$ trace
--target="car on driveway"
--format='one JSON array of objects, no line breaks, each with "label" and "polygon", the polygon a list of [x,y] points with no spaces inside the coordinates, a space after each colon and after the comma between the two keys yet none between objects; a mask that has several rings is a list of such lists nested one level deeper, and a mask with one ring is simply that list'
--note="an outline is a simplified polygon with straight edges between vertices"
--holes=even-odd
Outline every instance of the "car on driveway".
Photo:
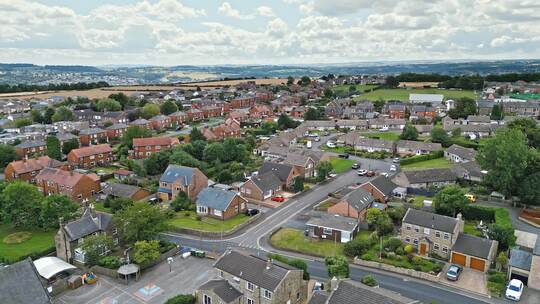
[{"label": "car on driveway", "polygon": [[452,264],[448,269],[446,274],[446,278],[451,281],[457,281],[463,269],[462,267],[458,265]]},{"label": "car on driveway", "polygon": [[352,165],[352,169],[359,169],[360,165],[359,167],[359,164],[356,163]]},{"label": "car on driveway", "polygon": [[390,175],[386,172],[381,172],[380,175],[385,177],[388,178],[389,176]]},{"label": "car on driveway", "polygon": [[368,172],[368,171],[364,169],[361,169],[357,171],[357,173],[359,176],[363,176],[367,174]]},{"label": "car on driveway", "polygon": [[390,170],[390,172],[394,172],[397,171],[397,167],[395,165],[391,165]]},{"label": "car on driveway", "polygon": [[349,157],[349,155],[347,154],[339,154],[339,157],[344,159],[348,159]]},{"label": "car on driveway", "polygon": [[252,208],[248,208],[245,213],[248,216],[253,216],[258,214],[259,212],[259,210],[257,209]]},{"label": "car on driveway", "polygon": [[368,177],[372,177],[376,175],[377,174],[373,171],[371,170],[366,173],[366,174]]},{"label": "car on driveway", "polygon": [[516,279],[512,279],[508,284],[506,289],[505,296],[508,299],[515,301],[519,301],[523,292],[524,286],[524,285],[520,280]]},{"label": "car on driveway", "polygon": [[277,202],[284,202],[285,198],[282,196],[275,196],[274,198],[273,196],[271,200]]},{"label": "car on driveway", "polygon": [[399,163],[400,159],[399,157],[395,157],[394,159],[393,157],[393,163]]}]

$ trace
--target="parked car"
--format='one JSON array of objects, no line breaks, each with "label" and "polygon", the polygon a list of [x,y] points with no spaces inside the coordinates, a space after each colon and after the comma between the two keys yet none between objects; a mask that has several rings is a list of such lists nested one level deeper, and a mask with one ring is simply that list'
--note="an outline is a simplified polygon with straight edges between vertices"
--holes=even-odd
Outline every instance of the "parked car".
[{"label": "parked car", "polygon": [[397,171],[397,167],[395,165],[391,165],[390,170],[392,172],[393,172]]},{"label": "parked car", "polygon": [[314,140],[315,142],[319,142],[320,141],[320,137],[315,137]]},{"label": "parked car", "polygon": [[336,146],[334,142],[330,142],[330,141],[326,143],[326,146],[330,148],[335,148]]},{"label": "parked car", "polygon": [[352,169],[359,169],[359,167],[360,167],[358,163],[354,163],[352,166]]},{"label": "parked car", "polygon": [[475,203],[477,198],[476,197],[475,195],[471,194],[465,194],[465,198],[466,196],[467,198],[468,199],[470,203]]},{"label": "parked car", "polygon": [[512,279],[507,286],[506,290],[505,295],[506,298],[511,300],[518,301],[520,300],[524,287],[524,285],[520,280],[516,279]]},{"label": "parked car", "polygon": [[253,216],[258,214],[259,212],[259,210],[257,209],[248,208],[245,213],[248,216]]},{"label": "parked car", "polygon": [[348,159],[349,157],[349,155],[347,154],[339,154],[339,157],[344,159]]},{"label": "parked car", "polygon": [[393,163],[399,163],[400,159],[399,157],[395,157],[394,159],[393,157]]},{"label": "parked car", "polygon": [[388,178],[389,176],[390,175],[386,172],[381,172],[380,175],[385,177]]},{"label": "parked car", "polygon": [[276,197],[272,197],[271,200],[277,202],[284,202],[285,198],[282,196],[274,196]]},{"label": "parked car", "polygon": [[328,175],[330,176],[328,177],[333,178],[337,176],[337,174],[336,173],[332,173]]},{"label": "parked car", "polygon": [[369,177],[372,177],[376,175],[374,171],[370,170],[371,171],[368,171],[366,175]]},{"label": "parked car", "polygon": [[153,197],[151,198],[147,201],[151,204],[156,204],[161,202],[162,200],[160,198],[156,197]]},{"label": "parked car", "polygon": [[384,132],[389,131],[389,128],[387,127],[383,127],[379,129],[380,132]]},{"label": "parked car", "polygon": [[463,269],[461,266],[454,264],[452,264],[448,269],[446,276],[448,280],[453,281],[457,281]]},{"label": "parked car", "polygon": [[357,172],[359,176],[363,176],[367,174],[368,172],[368,171],[364,169],[361,169],[357,171]]}]

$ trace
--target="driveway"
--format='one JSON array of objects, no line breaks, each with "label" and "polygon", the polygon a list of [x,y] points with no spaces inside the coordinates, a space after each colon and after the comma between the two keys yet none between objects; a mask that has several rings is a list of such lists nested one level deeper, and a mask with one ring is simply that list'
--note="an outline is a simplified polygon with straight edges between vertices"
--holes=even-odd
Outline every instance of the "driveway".
[{"label": "driveway", "polygon": [[[520,303],[531,304],[536,304],[540,303],[540,291],[531,289],[526,287],[522,295],[522,297]],[[512,303],[512,301],[510,301],[506,300],[510,303]]]},{"label": "driveway", "polygon": [[450,281],[446,279],[446,273],[448,269],[451,264],[447,263],[443,270],[439,279],[439,283],[450,286],[459,290],[465,290],[469,292],[478,294],[486,296],[489,296],[489,292],[487,288],[487,278],[485,273],[480,271],[474,270],[465,266],[458,280],[456,281]]},{"label": "driveway", "polygon": [[169,265],[165,262],[159,264],[149,270],[143,272],[138,282],[131,281],[128,286],[114,279],[103,276],[99,276],[98,282],[93,285],[86,285],[74,290],[68,290],[53,299],[53,304],[134,304],[147,303],[154,304],[163,303],[168,299],[179,294],[192,294],[196,288],[215,276],[213,268],[213,260],[190,257],[186,259],[175,257],[172,266],[172,271],[169,273]]}]

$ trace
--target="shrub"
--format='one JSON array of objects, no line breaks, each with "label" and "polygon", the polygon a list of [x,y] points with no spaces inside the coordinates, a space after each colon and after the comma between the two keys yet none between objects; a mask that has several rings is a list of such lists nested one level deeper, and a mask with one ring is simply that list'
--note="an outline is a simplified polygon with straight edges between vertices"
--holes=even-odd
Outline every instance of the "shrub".
[{"label": "shrub", "polygon": [[414,265],[413,268],[415,271],[422,271],[422,269],[421,265]]},{"label": "shrub", "polygon": [[363,255],[365,252],[369,250],[372,245],[372,241],[368,239],[367,240],[357,239],[353,240],[353,241],[346,243],[344,247],[344,251],[345,255],[350,257],[359,256]]},{"label": "shrub", "polygon": [[300,259],[290,259],[286,257],[280,255],[274,254],[269,254],[269,258],[276,260],[283,263],[287,264],[296,268],[299,269],[303,270],[303,278],[304,280],[308,280],[310,279],[310,275],[307,269],[307,265],[306,262]]},{"label": "shrub", "polygon": [[178,295],[174,297],[169,299],[164,303],[166,304],[195,304],[196,302],[196,298],[192,295]]},{"label": "shrub", "polygon": [[467,205],[463,210],[462,214],[465,219],[470,220],[481,220],[485,222],[493,222],[495,219],[495,212],[494,208],[487,207],[475,205]]},{"label": "shrub", "polygon": [[378,285],[378,283],[376,279],[371,275],[365,275],[361,280],[362,283],[368,286],[373,287]]},{"label": "shrub", "polygon": [[441,150],[428,154],[415,156],[404,158],[400,161],[400,166],[416,163],[434,159],[440,158],[444,156],[444,152]]},{"label": "shrub", "polygon": [[349,277],[349,266],[348,261],[345,257],[341,256],[335,256],[331,257],[327,257],[325,260],[325,263],[327,267],[329,277],[345,278]]},{"label": "shrub", "polygon": [[408,244],[410,245],[406,245],[404,248],[404,252],[407,254],[411,254],[412,253],[414,249],[412,245]]},{"label": "shrub", "polygon": [[144,264],[149,263],[158,259],[160,255],[159,247],[159,241],[155,240],[149,241],[137,241],[134,246],[134,253],[133,260],[138,264]]},{"label": "shrub", "polygon": [[203,218],[199,215],[197,215],[195,219],[198,221],[201,221],[202,219]]},{"label": "shrub", "polygon": [[177,247],[177,245],[171,242],[163,240],[159,240],[159,249],[160,253],[164,253],[176,247]]},{"label": "shrub", "polygon": [[423,260],[422,258],[417,256],[413,256],[411,262],[415,265],[421,265],[423,264]]},{"label": "shrub", "polygon": [[433,267],[433,269],[432,267],[433,272],[437,273],[441,272],[443,268],[443,264],[437,262]]},{"label": "shrub", "polygon": [[391,238],[384,242],[383,247],[389,251],[395,252],[397,248],[401,247],[403,243],[402,242],[400,239],[396,238]]},{"label": "shrub", "polygon": [[398,247],[395,251],[396,254],[399,255],[403,255],[404,253],[404,248],[402,247]]},{"label": "shrub", "polygon": [[376,258],[375,255],[371,252],[368,252],[364,254],[361,257],[362,260],[372,261],[377,259]]},{"label": "shrub", "polygon": [[106,256],[99,259],[97,264],[100,266],[110,269],[118,269],[122,264],[120,257],[116,256]]}]

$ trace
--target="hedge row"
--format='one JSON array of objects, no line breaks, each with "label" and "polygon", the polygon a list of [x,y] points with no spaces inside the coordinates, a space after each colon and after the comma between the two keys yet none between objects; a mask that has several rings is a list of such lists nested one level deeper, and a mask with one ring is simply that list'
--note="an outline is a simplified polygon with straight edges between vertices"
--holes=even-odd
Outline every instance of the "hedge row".
[{"label": "hedge row", "polygon": [[29,257],[33,260],[35,260],[48,255],[56,251],[56,247],[55,246],[51,246],[51,247],[44,249],[44,250],[32,252],[26,255],[21,256],[15,259],[9,259],[0,257],[0,262],[13,263],[17,263],[15,262],[21,261]]},{"label": "hedge row", "polygon": [[425,161],[440,158],[444,156],[444,151],[442,150],[438,150],[440,151],[433,152],[429,154],[414,156],[401,159],[400,164],[401,165],[406,165]]},{"label": "hedge row", "polygon": [[502,227],[512,229],[513,227],[509,213],[508,209],[500,208],[495,208],[476,205],[467,205],[463,211],[463,215],[465,219],[472,220],[481,220],[485,222],[494,222]]}]

